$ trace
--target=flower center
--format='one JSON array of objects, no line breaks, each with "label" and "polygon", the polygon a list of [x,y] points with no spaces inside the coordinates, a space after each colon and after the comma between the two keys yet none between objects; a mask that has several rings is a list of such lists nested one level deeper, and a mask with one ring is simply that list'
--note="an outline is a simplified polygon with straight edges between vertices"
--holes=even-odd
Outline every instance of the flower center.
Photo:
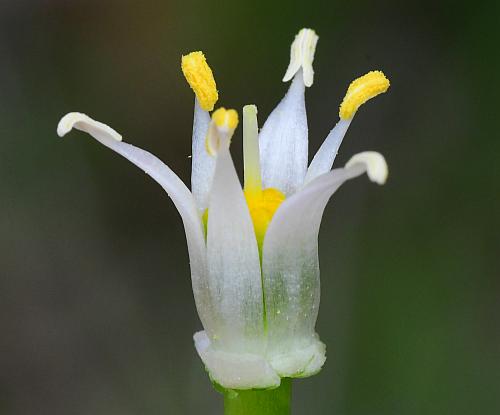
[{"label": "flower center", "polygon": [[[259,156],[257,109],[255,105],[246,105],[243,109],[243,142],[244,164],[244,182],[243,191],[253,225],[260,256],[262,259],[262,251],[265,234],[270,223],[277,209],[285,199],[285,195],[277,189],[273,188],[263,189]],[[220,108],[213,113],[206,139],[206,150],[211,156],[216,156],[220,145],[221,138],[226,132],[230,139],[238,123],[237,111]],[[207,233],[209,210],[205,209],[202,216],[202,221],[206,237]]]},{"label": "flower center", "polygon": [[274,188],[268,188],[259,192],[247,191],[244,192],[250,214],[253,223],[260,254],[262,254],[262,247],[266,231],[277,209],[285,199],[285,194]]},{"label": "flower center", "polygon": [[[270,223],[275,213],[281,204],[285,199],[285,195],[280,191],[274,188],[268,188],[261,191],[251,191],[245,190],[244,193],[245,197],[253,224],[260,255],[262,255],[262,250],[265,234]],[[205,209],[202,216],[202,220],[206,236],[207,233],[208,215],[208,209]]]}]

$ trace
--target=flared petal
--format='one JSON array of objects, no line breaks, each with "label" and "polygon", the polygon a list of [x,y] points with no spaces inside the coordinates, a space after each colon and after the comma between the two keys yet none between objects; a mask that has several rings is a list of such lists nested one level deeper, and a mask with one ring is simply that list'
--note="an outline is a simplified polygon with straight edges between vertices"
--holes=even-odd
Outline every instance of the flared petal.
[{"label": "flared petal", "polygon": [[207,153],[205,145],[205,140],[210,122],[210,116],[207,111],[202,109],[197,99],[195,99],[194,118],[192,140],[192,162],[191,185],[191,189],[197,206],[200,211],[204,211],[208,206],[208,196],[212,182],[215,165],[215,159]]},{"label": "flared petal", "polygon": [[302,70],[299,70],[285,96],[269,116],[264,125],[259,136],[260,153],[263,184],[265,188],[272,187],[278,189],[287,195],[294,193],[302,184],[306,174],[308,159],[308,129],[304,95],[305,87],[302,75]]},{"label": "flared petal", "polygon": [[259,255],[253,226],[243,192],[229,152],[229,143],[222,143],[218,149],[214,178],[209,201],[207,231],[207,257],[210,293],[217,316],[217,322],[210,335],[210,340],[214,348],[228,352],[257,354],[264,348],[264,322],[262,288]]},{"label": "flared petal", "polygon": [[330,132],[315,155],[308,168],[304,184],[307,184],[315,178],[331,170],[335,159],[343,139],[348,129],[352,119],[340,120]]},{"label": "flared petal", "polygon": [[377,153],[367,152],[354,156],[345,168],[337,169],[318,177],[284,202],[278,209],[269,226],[264,241],[262,265],[268,329],[268,356],[272,364],[281,376],[308,376],[308,370],[318,371],[324,359],[321,355],[325,350],[320,345],[314,330],[319,306],[320,292],[318,249],[318,234],[322,216],[326,205],[331,196],[344,182],[368,171],[370,179],[380,183],[384,181],[384,174],[387,170],[383,157]]},{"label": "flared petal", "polygon": [[201,220],[195,205],[194,200],[189,190],[174,172],[159,159],[146,151],[121,141],[121,137],[115,130],[104,124],[96,121],[84,114],[78,113],[69,113],[60,120],[57,130],[59,137],[64,136],[74,128],[88,133],[103,145],[113,150],[133,163],[158,182],[170,197],[180,214],[184,225],[190,260],[193,290],[199,315],[204,326],[210,327],[212,317],[210,300],[208,294],[206,256],[206,249]]}]

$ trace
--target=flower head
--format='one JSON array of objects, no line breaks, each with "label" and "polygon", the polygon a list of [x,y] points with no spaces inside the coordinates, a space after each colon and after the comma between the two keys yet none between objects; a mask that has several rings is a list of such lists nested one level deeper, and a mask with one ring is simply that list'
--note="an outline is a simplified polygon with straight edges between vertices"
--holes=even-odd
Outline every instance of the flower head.
[{"label": "flower head", "polygon": [[366,101],[387,90],[390,81],[379,71],[370,72],[352,82],[340,107],[340,118],[308,166],[308,132],[305,105],[305,88],[313,85],[313,60],[318,37],[312,29],[302,29],[292,43],[290,64],[283,80],[292,82],[287,93],[267,119],[259,134],[256,105],[246,105],[243,110],[244,185],[240,184],[230,153],[230,142],[240,120],[235,110],[220,108],[209,115],[219,98],[213,74],[202,52],[194,52],[182,57],[182,72],[196,95],[194,112],[191,190],[163,163],[150,153],[123,142],[117,132],[81,113],[69,113],[61,119],[57,131],[61,137],[75,128],[86,132],[142,169],[161,185],[173,201],[183,220],[190,259],[193,290],[197,308],[204,330],[195,334],[195,346],[212,379],[227,388],[242,389],[277,387],[282,377],[306,377],[318,372],[325,361],[325,348],[315,331],[320,295],[319,285],[318,234],[323,211],[332,194],[346,181],[366,173],[373,182],[383,184],[387,177],[387,166],[383,157],[377,152],[363,152],[352,157],[345,167],[331,170],[338,149],[356,112]]}]

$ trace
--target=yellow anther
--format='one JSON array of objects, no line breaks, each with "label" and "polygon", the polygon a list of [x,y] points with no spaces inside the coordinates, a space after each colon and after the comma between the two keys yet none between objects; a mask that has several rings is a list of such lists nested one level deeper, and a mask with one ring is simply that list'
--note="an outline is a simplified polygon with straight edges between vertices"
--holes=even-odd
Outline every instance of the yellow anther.
[{"label": "yellow anther", "polygon": [[221,145],[225,145],[229,146],[232,136],[238,124],[238,113],[233,109],[226,110],[225,108],[221,107],[212,113],[212,120],[209,127],[205,142],[206,151],[209,155],[214,156],[217,154]]},{"label": "yellow anther", "polygon": [[231,130],[237,129],[238,121],[238,114],[236,110],[232,109],[227,110],[222,107],[215,111],[212,115],[212,119],[217,127],[221,128],[225,127]]},{"label": "yellow anther", "polygon": [[277,209],[285,199],[285,195],[277,189],[272,188],[268,188],[260,192],[246,191],[244,192],[251,218],[253,223],[259,250],[261,252],[266,231]]},{"label": "yellow anther", "polygon": [[195,93],[201,108],[207,111],[212,111],[218,99],[218,93],[212,71],[207,63],[204,54],[200,51],[192,52],[182,57],[181,68],[182,66],[182,71],[188,83]]},{"label": "yellow anther", "polygon": [[339,111],[339,115],[341,119],[351,119],[354,115],[360,106],[370,99],[382,93],[386,92],[390,85],[389,81],[381,71],[372,71],[353,81],[349,86]]}]

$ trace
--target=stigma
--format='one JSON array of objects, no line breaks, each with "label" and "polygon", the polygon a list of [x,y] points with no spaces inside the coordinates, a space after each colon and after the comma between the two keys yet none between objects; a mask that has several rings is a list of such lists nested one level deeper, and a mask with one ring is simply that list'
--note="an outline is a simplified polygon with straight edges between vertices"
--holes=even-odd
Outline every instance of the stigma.
[{"label": "stigma", "polygon": [[254,192],[260,192],[262,189],[262,182],[260,160],[260,156],[258,136],[257,107],[254,105],[247,105],[243,107],[243,144],[244,166],[244,189],[249,193]]},{"label": "stigma", "polygon": [[348,120],[352,118],[361,105],[380,94],[386,92],[390,86],[390,82],[381,71],[371,71],[353,81],[349,86],[339,110],[339,115],[341,119]]},{"label": "stigma", "polygon": [[181,65],[182,71],[188,83],[195,93],[197,99],[202,109],[206,111],[212,111],[218,99],[218,93],[214,77],[212,71],[207,62],[203,52],[198,51],[189,53],[188,55],[182,56]]}]

